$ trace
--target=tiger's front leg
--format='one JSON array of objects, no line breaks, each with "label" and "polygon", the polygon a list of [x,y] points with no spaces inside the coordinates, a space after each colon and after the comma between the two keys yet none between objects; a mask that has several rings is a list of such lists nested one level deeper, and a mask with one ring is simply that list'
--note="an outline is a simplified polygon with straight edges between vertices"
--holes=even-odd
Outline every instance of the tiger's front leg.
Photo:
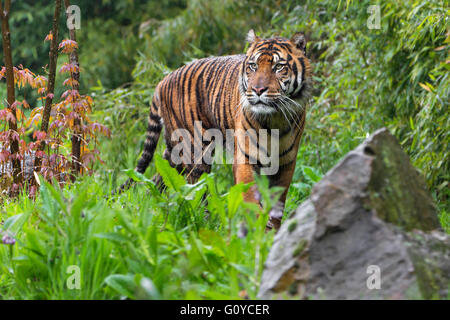
[{"label": "tiger's front leg", "polygon": [[[233,166],[233,172],[234,176],[235,184],[242,183],[246,183],[244,184],[250,183],[254,181],[254,176],[253,165],[245,163],[243,164],[239,164],[235,162]],[[250,202],[260,204],[260,195],[256,185],[252,185],[247,192],[243,193],[243,200],[246,202]]]},{"label": "tiger's front leg", "polygon": [[[287,167],[279,174],[275,176],[275,179],[269,177],[272,186],[279,186],[284,188],[284,190],[277,202],[271,209],[269,213],[269,219],[267,223],[266,230],[270,230],[274,228],[276,231],[280,228],[284,210],[288,190],[291,183],[295,167],[295,162]],[[250,183],[254,181],[254,173],[253,166],[249,164],[233,164],[233,170],[236,184],[241,183]],[[256,185],[253,185],[248,191],[243,194],[243,201],[250,202],[260,205],[260,194]]]},{"label": "tiger's front leg", "polygon": [[[289,152],[284,151],[281,159],[276,159],[283,162],[277,167],[277,171],[273,174],[268,176],[271,187],[276,186],[283,187],[284,191],[275,205],[271,209],[269,213],[269,219],[267,223],[267,230],[275,229],[278,230],[281,224],[286,198],[292,179],[296,163],[296,156],[298,149],[301,132],[293,136],[293,140],[284,141],[282,150],[290,150]],[[257,154],[258,150],[254,148],[252,150],[250,140],[239,134],[239,130],[235,140],[235,149],[233,171],[236,184],[241,183],[250,183],[254,181],[255,165],[249,162],[253,159],[253,163],[258,158]],[[253,185],[248,191],[243,194],[244,201],[255,203],[261,205],[260,200],[261,196],[256,185]],[[283,147],[287,144],[289,147]]]},{"label": "tiger's front leg", "polygon": [[277,202],[272,208],[269,214],[269,220],[267,224],[267,229],[275,228],[277,231],[280,227],[283,215],[285,203],[289,188],[291,184],[296,164],[296,160],[301,138],[303,132],[305,121],[305,114],[302,114],[301,126],[295,135],[293,135],[294,138],[283,142],[281,154],[283,156],[279,158],[281,162],[277,172],[274,175],[268,176],[271,187],[276,186],[283,187],[284,191]]},{"label": "tiger's front leg", "polygon": [[277,186],[285,188],[282,194],[275,205],[271,209],[269,213],[269,220],[267,224],[267,229],[269,230],[273,228],[277,230],[280,228],[281,223],[285,206],[285,203],[289,187],[292,181],[296,163],[294,161],[283,167],[279,173],[273,176],[269,176],[270,184],[272,186]]}]

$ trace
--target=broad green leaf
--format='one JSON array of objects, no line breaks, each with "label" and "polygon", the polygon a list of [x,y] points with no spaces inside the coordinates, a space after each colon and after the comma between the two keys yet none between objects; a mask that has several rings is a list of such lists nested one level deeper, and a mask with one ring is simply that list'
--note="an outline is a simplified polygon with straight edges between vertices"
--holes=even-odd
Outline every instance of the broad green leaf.
[{"label": "broad green leaf", "polygon": [[22,228],[30,216],[31,215],[31,211],[27,211],[27,212],[20,214],[15,215],[7,219],[4,224],[3,229],[13,234],[17,234]]},{"label": "broad green leaf", "polygon": [[141,298],[153,300],[157,300],[161,299],[161,296],[158,290],[154,284],[152,280],[146,277],[142,277],[139,282],[139,291],[143,291],[144,294],[140,293],[138,293],[139,298]]},{"label": "broad green leaf", "polygon": [[133,275],[114,274],[109,276],[105,279],[105,283],[116,291],[123,296],[133,299],[135,298],[134,295],[135,289],[136,291],[136,286]]},{"label": "broad green leaf", "polygon": [[104,233],[100,233],[94,234],[94,237],[101,239],[105,239],[109,240],[113,242],[120,243],[124,243],[130,240],[125,236],[118,233],[110,232],[106,232]]},{"label": "broad green leaf", "polygon": [[304,174],[311,182],[315,183],[319,181],[322,177],[321,175],[317,170],[307,166],[303,166],[302,169],[302,170]]},{"label": "broad green leaf", "polygon": [[125,169],[127,170],[123,170],[126,174],[126,175],[134,180],[134,181],[139,182],[145,182],[152,181],[146,177],[142,174],[138,172],[133,169]]},{"label": "broad green leaf", "polygon": [[165,184],[168,188],[179,192],[181,187],[186,184],[185,178],[178,173],[176,169],[171,167],[168,161],[162,158],[160,154],[155,154],[154,159],[155,157],[155,163],[156,169],[161,176]]},{"label": "broad green leaf", "polygon": [[228,216],[231,220],[235,214],[236,213],[239,206],[243,201],[243,197],[242,193],[248,190],[248,186],[240,183],[231,187],[229,192],[227,196],[228,212]]}]

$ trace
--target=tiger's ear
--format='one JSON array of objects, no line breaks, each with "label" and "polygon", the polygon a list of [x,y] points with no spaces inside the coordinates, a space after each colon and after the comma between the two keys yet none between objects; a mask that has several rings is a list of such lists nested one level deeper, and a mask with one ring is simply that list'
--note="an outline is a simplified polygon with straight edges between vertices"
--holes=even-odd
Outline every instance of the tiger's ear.
[{"label": "tiger's ear", "polygon": [[257,36],[256,35],[253,29],[250,29],[247,35],[247,39],[248,43],[252,44],[253,42],[258,41],[261,39]]},{"label": "tiger's ear", "polygon": [[291,42],[294,43],[296,47],[306,53],[306,41],[305,37],[303,33],[298,32],[293,35],[291,39]]}]

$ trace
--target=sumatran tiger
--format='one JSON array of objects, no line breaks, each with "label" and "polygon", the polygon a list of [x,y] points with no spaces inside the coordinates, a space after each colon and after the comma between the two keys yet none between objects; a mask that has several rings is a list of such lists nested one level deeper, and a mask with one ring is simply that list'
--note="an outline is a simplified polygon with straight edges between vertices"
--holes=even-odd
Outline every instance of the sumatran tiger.
[{"label": "sumatran tiger", "polygon": [[[290,39],[279,37],[264,39],[255,35],[254,31],[250,30],[247,36],[249,47],[245,54],[199,59],[184,66],[167,75],[156,87],[150,109],[144,150],[135,170],[143,174],[152,159],[163,125],[165,129],[164,137],[167,147],[163,155],[171,164],[186,175],[190,183],[194,182],[205,172],[210,172],[211,166],[203,161],[193,161],[191,156],[180,164],[175,163],[173,154],[179,155],[175,149],[178,139],[173,140],[173,134],[178,128],[190,133],[190,137],[183,136],[182,140],[193,148],[200,146],[204,152],[212,143],[193,141],[197,129],[195,123],[201,121],[200,135],[207,129],[215,128],[225,136],[230,129],[234,129],[234,154],[233,171],[235,183],[249,183],[254,181],[254,174],[260,172],[263,166],[257,154],[270,153],[274,146],[261,146],[258,140],[260,129],[267,129],[269,140],[276,132],[278,170],[268,175],[270,185],[283,187],[284,191],[275,206],[271,209],[267,229],[280,227],[286,197],[294,172],[299,144],[304,127],[306,114],[305,105],[310,90],[311,76],[310,62],[306,56],[306,41],[303,34],[297,33]],[[258,203],[260,196],[255,185],[243,194],[244,201]],[[133,181],[131,179],[122,185],[121,190],[130,186]],[[255,134],[246,134],[253,129]]]}]

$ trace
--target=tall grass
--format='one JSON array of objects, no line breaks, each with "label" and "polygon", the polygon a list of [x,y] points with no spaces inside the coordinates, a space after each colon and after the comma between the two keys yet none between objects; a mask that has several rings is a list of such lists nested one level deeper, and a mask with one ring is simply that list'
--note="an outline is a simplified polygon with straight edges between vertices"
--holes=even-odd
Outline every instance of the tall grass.
[{"label": "tall grass", "polygon": [[[111,192],[111,184],[102,184],[94,177],[87,177],[63,190],[42,181],[41,191],[35,203],[24,196],[17,202],[6,203],[1,215],[5,222],[1,231],[17,240],[14,245],[0,245],[0,298],[7,299],[115,299],[121,298],[142,299],[176,299],[195,298],[224,299],[255,298],[264,261],[272,240],[272,233],[264,233],[266,212],[261,219],[256,219],[257,207],[243,203],[241,193],[246,187],[242,185],[232,186],[225,194],[218,190],[219,179],[213,175],[206,175],[195,185],[188,185],[165,160],[157,156],[157,166],[168,186],[167,192],[159,193],[154,184],[144,176],[129,172],[140,184],[117,198],[106,199],[103,195]],[[73,265],[80,271],[80,289],[72,288]],[[205,192],[209,193],[208,204],[202,199]],[[271,206],[270,197],[266,197],[267,209]],[[261,188],[268,194],[265,184],[261,182]]]}]

